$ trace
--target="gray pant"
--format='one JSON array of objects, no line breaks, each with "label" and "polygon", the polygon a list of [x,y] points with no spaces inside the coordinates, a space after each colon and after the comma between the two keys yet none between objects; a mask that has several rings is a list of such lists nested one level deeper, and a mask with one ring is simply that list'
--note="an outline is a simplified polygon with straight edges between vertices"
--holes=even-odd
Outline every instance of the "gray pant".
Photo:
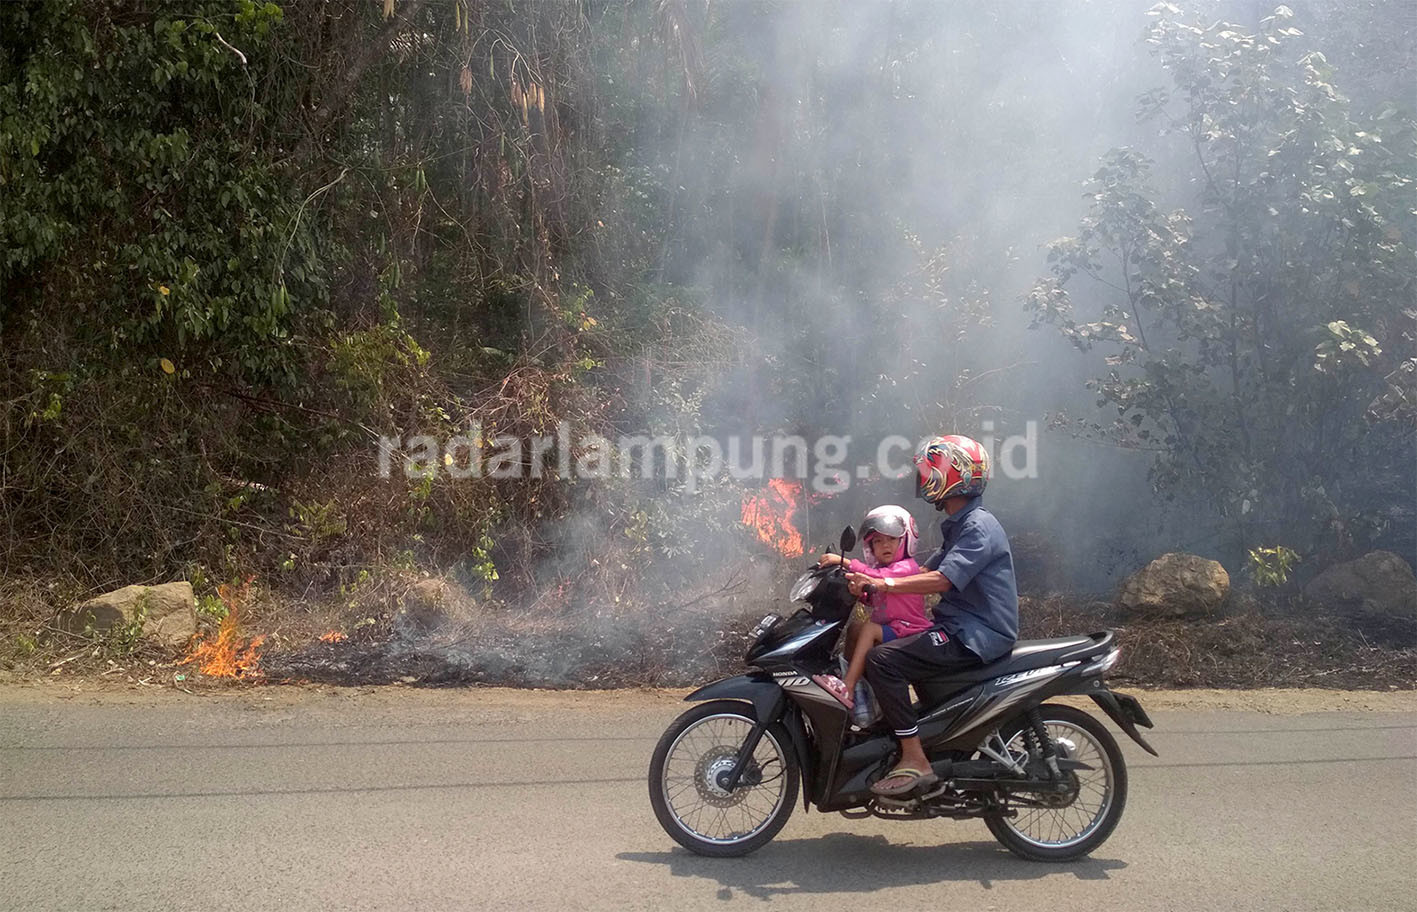
[{"label": "gray pant", "polygon": [[880,705],[884,717],[898,738],[918,735],[917,717],[913,707],[909,689],[910,682],[938,677],[983,664],[980,658],[942,630],[936,628],[876,646],[868,653],[865,674]]}]

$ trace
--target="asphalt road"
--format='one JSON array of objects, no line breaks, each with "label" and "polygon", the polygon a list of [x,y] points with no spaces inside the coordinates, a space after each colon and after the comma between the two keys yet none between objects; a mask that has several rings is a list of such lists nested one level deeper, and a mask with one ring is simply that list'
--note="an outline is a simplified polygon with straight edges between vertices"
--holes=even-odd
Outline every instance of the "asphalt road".
[{"label": "asphalt road", "polygon": [[1089,859],[1054,867],[1017,860],[994,842],[981,822],[860,822],[799,810],[774,843],[747,859],[711,860],[687,854],[661,832],[648,805],[643,775],[657,734],[683,708],[672,695],[266,689],[235,696],[197,697],[170,693],[81,695],[0,687],[0,909],[566,909],[773,909],[1130,910],[1411,910],[1417,907],[1417,711],[1291,713],[1180,709],[1155,711],[1158,760],[1123,741],[1132,772],[1129,807],[1116,833]]}]

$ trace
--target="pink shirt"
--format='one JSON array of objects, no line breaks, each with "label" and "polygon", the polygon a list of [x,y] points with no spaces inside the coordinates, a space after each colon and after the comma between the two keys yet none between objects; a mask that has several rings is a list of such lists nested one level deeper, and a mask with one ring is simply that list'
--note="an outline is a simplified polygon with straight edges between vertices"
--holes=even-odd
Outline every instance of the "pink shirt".
[{"label": "pink shirt", "polygon": [[[887,594],[878,590],[865,600],[873,609],[870,619],[874,622],[891,628],[898,637],[908,636],[930,628],[933,624],[926,613],[924,596],[920,594]],[[859,560],[850,560],[849,571],[863,574],[877,579],[905,577],[921,573],[921,568],[913,558],[907,557],[894,562],[886,567],[871,567]]]}]

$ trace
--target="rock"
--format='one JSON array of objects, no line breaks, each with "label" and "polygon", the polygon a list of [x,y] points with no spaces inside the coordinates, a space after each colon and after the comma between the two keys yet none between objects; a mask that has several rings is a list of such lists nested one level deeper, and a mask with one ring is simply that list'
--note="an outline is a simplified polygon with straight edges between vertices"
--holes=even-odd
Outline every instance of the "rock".
[{"label": "rock", "polygon": [[1417,619],[1417,579],[1412,568],[1402,557],[1387,551],[1373,551],[1356,560],[1330,566],[1313,579],[1303,590],[1305,597],[1321,606],[1341,613],[1378,620],[1385,619]]},{"label": "rock", "polygon": [[445,579],[438,578],[431,578],[418,581],[410,589],[408,595],[411,600],[427,604],[441,605],[448,600],[451,588]]},{"label": "rock", "polygon": [[1230,585],[1228,573],[1218,562],[1187,553],[1175,552],[1163,555],[1129,577],[1119,589],[1117,601],[1123,610],[1134,615],[1160,617],[1176,617],[1213,614],[1228,596]]},{"label": "rock", "polygon": [[132,585],[102,594],[60,614],[56,619],[57,626],[73,632],[83,632],[90,629],[98,633],[105,633],[141,615],[143,620],[143,635],[169,645],[182,646],[196,633],[195,599],[190,583],[182,581],[154,586]]},{"label": "rock", "polygon": [[412,632],[432,631],[454,623],[464,622],[471,617],[471,601],[461,588],[444,578],[436,577],[418,581],[407,590],[400,601],[399,626]]}]

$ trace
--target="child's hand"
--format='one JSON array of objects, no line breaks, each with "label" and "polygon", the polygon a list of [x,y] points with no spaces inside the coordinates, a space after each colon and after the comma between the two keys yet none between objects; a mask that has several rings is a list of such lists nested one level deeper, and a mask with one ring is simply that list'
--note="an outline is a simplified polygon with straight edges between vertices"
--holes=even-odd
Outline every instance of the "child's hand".
[{"label": "child's hand", "polygon": [[838,565],[844,563],[844,558],[836,554],[828,553],[821,556],[818,562],[818,567],[826,567]]}]

